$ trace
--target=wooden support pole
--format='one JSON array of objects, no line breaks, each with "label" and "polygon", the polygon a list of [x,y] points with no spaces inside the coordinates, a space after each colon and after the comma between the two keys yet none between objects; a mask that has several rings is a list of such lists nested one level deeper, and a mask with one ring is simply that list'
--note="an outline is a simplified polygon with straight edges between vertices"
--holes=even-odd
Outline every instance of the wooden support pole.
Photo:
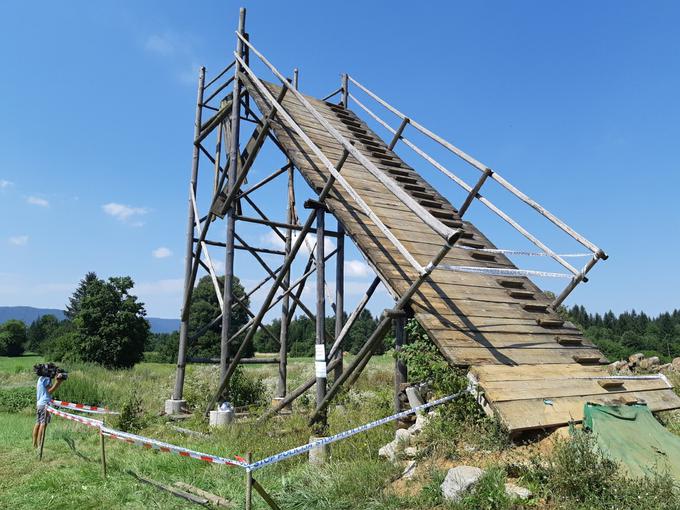
[{"label": "wooden support pole", "polygon": [[[338,234],[337,241],[336,266],[335,276],[336,280],[335,305],[335,339],[337,340],[341,334],[344,322],[344,261],[345,257],[344,248],[345,242],[344,227],[338,220],[337,229]],[[335,358],[339,360],[334,370],[334,378],[336,379],[342,374],[343,368],[343,360],[342,349],[338,349]]]},{"label": "wooden support pole", "polygon": [[[226,217],[225,273],[223,291],[223,307],[220,349],[220,377],[223,377],[227,369],[227,361],[229,357],[229,336],[231,325],[231,306],[233,298],[234,239],[236,209],[233,203],[227,208]],[[236,176],[239,165],[240,153],[239,139],[240,133],[240,100],[234,100],[232,106],[229,134],[230,134],[229,148],[229,164],[227,176],[228,195],[230,196],[236,193]],[[236,62],[235,67],[233,97],[239,99],[241,92],[241,82],[239,78],[240,64]],[[245,9],[241,7],[239,15],[238,33],[243,35],[245,28]],[[243,45],[241,39],[237,37],[236,53],[243,54]],[[216,186],[215,195],[221,191]]]},{"label": "wooden support pole", "polygon": [[[194,143],[193,152],[188,211],[188,218],[185,254],[184,302],[181,318],[179,337],[178,357],[177,364],[175,385],[172,397],[173,400],[181,400],[182,396],[185,370],[189,320],[189,312],[187,303],[195,280],[195,275],[192,271],[193,267],[193,236],[195,225],[195,220],[193,204],[193,198],[196,192],[199,163],[199,147]],[[201,67],[199,74],[195,120],[194,140],[198,137],[200,131],[205,77],[205,67]]]},{"label": "wooden support pole", "polygon": [[[322,203],[317,205],[316,210],[317,237],[316,242],[316,309],[315,362],[316,384],[316,401],[321,402],[325,398],[327,378],[327,363],[325,337],[325,264],[324,260],[325,256],[324,249],[325,239],[324,235],[325,223],[325,208]],[[313,425],[313,433],[317,436],[324,436],[327,431],[327,417],[325,413],[320,413]]]},{"label": "wooden support pole", "polygon": [[346,73],[342,75],[341,85],[342,97],[342,103],[341,103],[344,108],[348,108],[349,93],[348,86],[349,88],[348,73],[347,75]]},{"label": "wooden support pole", "polygon": [[[286,295],[282,301],[280,333],[279,341],[280,345],[279,354],[279,374],[276,392],[276,397],[280,399],[286,397],[287,387],[287,363],[288,341],[288,315],[290,311],[290,297]],[[294,183],[294,170],[292,165],[288,165],[288,189],[287,212],[286,222],[291,225],[294,221],[295,202]],[[292,231],[289,227],[286,232],[284,252],[285,251],[286,257],[290,255],[292,243]],[[288,288],[290,284],[290,271],[289,269],[282,283],[283,288]],[[294,79],[297,80],[297,68],[294,74]]]},{"label": "wooden support pole", "polygon": [[[382,340],[393,318],[385,315],[374,331],[350,365],[334,383],[327,393],[325,398],[321,403],[317,402],[317,407],[310,420],[312,424],[319,413],[323,412],[331,400],[338,392],[343,384],[348,378],[352,377],[350,383],[354,382],[368,362],[378,342]],[[429,277],[431,273],[449,252],[460,236],[462,231],[458,230],[449,237],[444,245],[409,288],[399,299],[395,305],[394,310],[401,310],[406,306],[425,280]]]},{"label": "wooden support pole", "polygon": [[[230,378],[237,366],[238,362],[244,355],[246,349],[252,341],[256,330],[259,324],[262,320],[281,285],[285,272],[289,270],[293,260],[302,246],[304,239],[312,225],[316,214],[312,212],[307,219],[303,229],[300,233],[291,249],[291,253],[285,259],[282,265],[282,269],[273,284],[249,330],[227,371],[220,383],[218,390],[210,400],[205,411],[206,416],[212,409],[220,395],[225,391],[228,386]],[[330,192],[336,181],[334,175],[330,175],[319,195],[319,201],[324,201]],[[346,160],[349,153],[345,149],[334,169],[335,172],[339,172]]]},{"label": "wooden support pole", "polygon": [[400,396],[403,386],[407,381],[407,369],[405,361],[400,356],[404,346],[407,342],[406,324],[406,316],[404,311],[400,310],[394,318],[395,330],[395,351],[394,394],[394,407],[395,413],[402,411],[401,399]]},{"label": "wooden support pole", "polygon": [[[250,470],[246,470],[245,479],[245,485],[246,483],[245,492],[245,510],[252,510],[252,499],[253,479],[253,475]],[[246,460],[248,464],[252,464],[252,453],[248,452],[246,455]]]},{"label": "wooden support pole", "polygon": [[105,437],[101,430],[99,431],[100,441],[101,462],[102,468],[102,474],[104,479],[108,478],[107,477],[107,465],[106,461],[105,442]]},{"label": "wooden support pole", "polygon": [[253,487],[259,494],[272,510],[281,510],[280,508],[270,495],[266,491],[262,486],[257,480],[253,479],[252,483]]}]

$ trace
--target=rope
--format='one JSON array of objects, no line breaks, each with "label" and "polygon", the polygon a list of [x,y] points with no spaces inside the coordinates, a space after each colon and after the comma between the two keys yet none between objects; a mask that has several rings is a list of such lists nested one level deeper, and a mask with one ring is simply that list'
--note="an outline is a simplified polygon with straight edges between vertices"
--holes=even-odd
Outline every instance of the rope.
[{"label": "rope", "polygon": [[[455,247],[471,251],[511,255],[532,256],[553,256],[544,252],[533,252],[518,250],[488,248],[475,248],[461,245]],[[592,253],[568,253],[566,254],[555,254],[559,257],[564,258],[592,257]]]},{"label": "rope", "polygon": [[483,267],[467,266],[439,265],[436,269],[459,272],[463,272],[483,274],[498,276],[532,276],[556,278],[566,278],[571,279],[572,275],[561,273],[550,272],[531,270],[504,268],[497,268]]}]

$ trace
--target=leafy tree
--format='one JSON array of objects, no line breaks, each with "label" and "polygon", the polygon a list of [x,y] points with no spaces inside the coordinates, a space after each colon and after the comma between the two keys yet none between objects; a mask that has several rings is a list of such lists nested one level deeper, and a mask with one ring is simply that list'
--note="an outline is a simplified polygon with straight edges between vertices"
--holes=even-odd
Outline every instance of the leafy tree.
[{"label": "leafy tree", "polygon": [[0,355],[5,356],[20,356],[24,351],[24,347],[27,337],[26,330],[26,326],[22,321],[16,320],[10,320],[0,325]]},{"label": "leafy tree", "polygon": [[55,359],[66,359],[97,363],[109,368],[129,368],[142,359],[145,342],[149,333],[149,324],[145,318],[146,312],[142,303],[137,302],[137,297],[129,293],[135,282],[129,277],[113,277],[105,281],[96,277],[93,273],[88,273],[70,300],[69,309],[72,319],[49,342],[49,354]]},{"label": "leafy tree", "polygon": [[27,347],[29,351],[38,352],[41,350],[41,345],[49,339],[59,328],[59,320],[54,315],[48,314],[40,317],[31,323],[27,332]]},{"label": "leafy tree", "polygon": [[86,294],[90,285],[100,281],[95,272],[88,272],[80,282],[73,294],[69,299],[69,304],[66,305],[65,316],[70,320],[74,319],[80,309],[82,300]]}]

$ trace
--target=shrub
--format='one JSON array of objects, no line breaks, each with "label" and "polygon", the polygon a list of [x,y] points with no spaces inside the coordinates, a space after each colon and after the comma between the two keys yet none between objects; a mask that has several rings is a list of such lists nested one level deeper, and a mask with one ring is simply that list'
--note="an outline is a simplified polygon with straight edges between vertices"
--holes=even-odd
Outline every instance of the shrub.
[{"label": "shrub", "polygon": [[27,339],[26,326],[22,321],[16,320],[10,320],[0,325],[0,355],[13,357],[20,356],[24,351],[24,346]]},{"label": "shrub", "polygon": [[30,407],[35,407],[36,403],[36,390],[32,387],[17,387],[15,388],[0,388],[0,412],[17,412]]},{"label": "shrub", "polygon": [[[259,379],[246,373],[239,367],[233,374],[225,400],[236,406],[260,406],[266,403],[267,391],[266,385]],[[208,366],[198,367],[187,375],[185,383],[184,395],[191,408],[202,410],[207,406],[211,398],[217,390],[217,383],[219,379],[216,367]]]},{"label": "shrub", "polygon": [[120,414],[116,421],[116,426],[121,430],[125,432],[135,432],[143,428],[145,423],[141,399],[134,390],[129,395],[121,407]]},{"label": "shrub", "polygon": [[66,381],[63,382],[55,394],[55,398],[66,401],[91,405],[109,404],[105,402],[104,393],[101,389],[99,383],[93,378],[84,376],[79,373],[71,373]]}]

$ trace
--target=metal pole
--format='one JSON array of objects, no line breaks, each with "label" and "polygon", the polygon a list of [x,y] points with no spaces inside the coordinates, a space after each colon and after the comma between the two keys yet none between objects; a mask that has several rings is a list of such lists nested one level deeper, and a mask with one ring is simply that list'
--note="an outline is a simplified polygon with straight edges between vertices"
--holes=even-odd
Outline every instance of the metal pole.
[{"label": "metal pole", "polygon": [[[182,396],[185,371],[189,318],[189,307],[188,298],[195,279],[193,275],[193,238],[195,218],[193,207],[193,197],[196,192],[200,153],[198,146],[194,143],[192,160],[191,181],[189,195],[187,234],[185,258],[184,305],[187,309],[181,311],[181,317],[176,378],[174,390],[172,396],[173,400],[181,400]],[[200,131],[205,77],[205,67],[200,67],[199,75],[195,121],[194,140],[198,137]]]},{"label": "metal pole", "polygon": [[[279,368],[279,376],[276,394],[276,398],[285,398],[287,389],[287,363],[288,341],[288,315],[290,311],[290,299],[287,294],[282,301],[280,333]],[[292,166],[288,166],[288,198],[287,223],[292,224],[294,220],[295,197],[294,190],[294,170]],[[292,229],[288,228],[286,232],[285,245],[285,255],[287,258],[290,254],[292,243]],[[290,284],[290,270],[288,270],[282,284],[282,288],[288,288]],[[297,70],[294,71],[294,80],[297,80]]]},{"label": "metal pole", "polygon": [[[338,220],[337,229],[338,234],[337,239],[336,268],[336,285],[335,308],[335,337],[336,341],[340,336],[344,323],[344,246],[345,242],[344,227]],[[339,378],[343,371],[342,354],[342,349],[339,348],[335,357],[339,361],[334,370],[334,375],[335,379]]]},{"label": "metal pole", "polygon": [[[220,377],[223,377],[227,369],[227,361],[229,357],[229,335],[231,324],[231,312],[233,284],[234,250],[235,215],[236,211],[233,201],[226,213],[226,239],[225,274],[223,290],[223,298],[224,306],[222,318],[220,359]],[[227,177],[228,195],[233,195],[240,155],[239,139],[240,131],[240,101],[236,100],[232,102],[232,109],[230,123],[230,134],[229,149],[230,153]],[[233,98],[239,98],[241,93],[241,83],[239,78],[240,64],[236,61],[233,94]],[[246,12],[245,8],[241,8],[239,14],[238,34],[244,34]],[[236,52],[241,56],[243,49],[241,39],[237,37]]]},{"label": "metal pole", "polygon": [[[315,358],[316,388],[316,402],[322,402],[326,394],[327,370],[326,346],[324,341],[325,323],[325,255],[324,251],[325,207],[319,203],[316,208],[316,221],[317,227],[316,250],[316,317]],[[314,425],[314,435],[323,436],[327,430],[327,417],[325,413],[320,413]]]},{"label": "metal pole", "polygon": [[405,312],[399,311],[394,319],[395,327],[395,352],[394,395],[394,408],[396,414],[402,410],[400,395],[402,391],[402,385],[407,382],[407,369],[406,364],[400,357],[403,347],[406,343],[406,319]]}]

